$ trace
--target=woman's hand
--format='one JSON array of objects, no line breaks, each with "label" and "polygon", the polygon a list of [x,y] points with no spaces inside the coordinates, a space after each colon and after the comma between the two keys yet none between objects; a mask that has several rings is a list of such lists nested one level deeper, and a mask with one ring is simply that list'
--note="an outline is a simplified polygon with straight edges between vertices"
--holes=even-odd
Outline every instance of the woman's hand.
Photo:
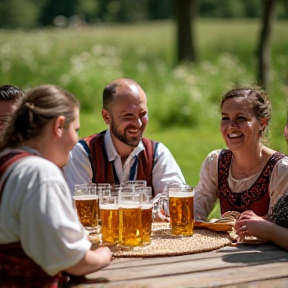
[{"label": "woman's hand", "polygon": [[94,272],[107,266],[111,263],[113,257],[112,253],[108,247],[100,247],[94,251],[90,250],[88,250],[84,256],[78,263],[73,266],[66,269],[65,271],[70,274],[77,276],[81,276]]},{"label": "woman's hand", "polygon": [[241,242],[245,242],[245,237],[248,236],[254,236],[261,239],[262,240],[268,241],[269,239],[268,234],[269,236],[269,226],[270,222],[257,215],[252,211],[251,210],[247,210],[241,214],[239,218],[236,222],[235,224],[235,228],[236,232],[239,237],[238,241]]}]

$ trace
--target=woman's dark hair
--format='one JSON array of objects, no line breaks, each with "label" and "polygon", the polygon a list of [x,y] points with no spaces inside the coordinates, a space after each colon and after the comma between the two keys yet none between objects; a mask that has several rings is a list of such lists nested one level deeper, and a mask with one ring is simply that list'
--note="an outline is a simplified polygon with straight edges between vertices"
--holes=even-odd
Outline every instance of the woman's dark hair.
[{"label": "woman's dark hair", "polygon": [[23,141],[29,140],[41,135],[43,129],[49,121],[56,118],[61,115],[65,116],[65,123],[64,128],[68,127],[70,122],[75,119],[75,108],[80,106],[78,100],[69,92],[59,87],[52,85],[41,85],[27,92],[19,104],[17,109],[12,116],[10,123],[1,134],[0,147],[0,151],[8,147],[16,147],[22,144]]},{"label": "woman's dark hair", "polygon": [[220,108],[221,107],[222,108],[224,102],[228,99],[238,97],[245,97],[251,104],[256,117],[259,120],[264,117],[268,118],[268,122],[271,118],[271,110],[272,110],[270,102],[267,95],[266,94],[262,88],[258,87],[239,87],[241,88],[236,88],[229,91],[223,95]]}]

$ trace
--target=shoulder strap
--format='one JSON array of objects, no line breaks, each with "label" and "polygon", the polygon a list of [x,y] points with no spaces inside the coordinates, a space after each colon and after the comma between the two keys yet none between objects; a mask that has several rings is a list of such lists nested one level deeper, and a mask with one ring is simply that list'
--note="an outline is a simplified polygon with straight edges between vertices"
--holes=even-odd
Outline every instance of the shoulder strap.
[{"label": "shoulder strap", "polygon": [[[4,155],[1,157],[0,158],[0,180],[8,168],[11,165],[22,158],[33,155],[33,154],[23,151],[15,151]],[[6,183],[8,177],[7,177],[0,187],[0,203],[1,201],[4,184]]]}]

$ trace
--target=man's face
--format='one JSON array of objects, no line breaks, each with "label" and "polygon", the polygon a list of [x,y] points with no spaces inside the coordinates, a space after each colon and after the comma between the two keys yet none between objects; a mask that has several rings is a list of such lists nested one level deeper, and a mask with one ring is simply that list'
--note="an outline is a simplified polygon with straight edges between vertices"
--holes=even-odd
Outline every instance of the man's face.
[{"label": "man's face", "polygon": [[106,121],[110,128],[112,136],[113,136],[120,141],[125,144],[132,147],[136,147],[139,143],[142,138],[143,134],[148,122],[148,114],[147,101],[146,96],[143,90],[134,85],[129,85],[129,87],[117,87],[117,95],[114,100],[109,110],[110,111],[105,110],[109,117],[109,122]]}]

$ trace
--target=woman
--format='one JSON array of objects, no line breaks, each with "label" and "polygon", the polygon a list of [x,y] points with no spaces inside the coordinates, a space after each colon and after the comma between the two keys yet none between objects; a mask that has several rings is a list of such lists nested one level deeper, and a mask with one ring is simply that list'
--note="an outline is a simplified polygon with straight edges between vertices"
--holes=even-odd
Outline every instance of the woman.
[{"label": "woman", "polygon": [[252,210],[259,216],[264,217],[271,212],[280,195],[284,194],[288,189],[288,158],[284,155],[271,149],[263,144],[262,141],[268,126],[271,116],[271,105],[265,93],[258,87],[251,88],[241,87],[229,91],[223,96],[221,104],[221,133],[228,149],[217,150],[210,152],[202,165],[199,182],[195,189],[195,217],[205,220],[210,212],[216,200],[219,198],[220,202],[221,214],[230,211],[237,211],[241,213],[247,210]]},{"label": "woman", "polygon": [[55,86],[49,85],[42,85],[28,92],[13,116],[10,123],[2,133],[0,143],[0,185],[1,189],[0,202],[0,277],[17,279],[17,277],[24,277],[27,282],[32,281],[34,288],[36,279],[43,285],[45,281],[49,283],[61,278],[62,272],[66,272],[73,275],[84,275],[106,266],[111,262],[112,256],[109,248],[102,248],[95,251],[90,250],[91,244],[84,229],[79,223],[73,207],[70,192],[60,169],[67,163],[69,152],[77,142],[80,125],[79,118],[79,103],[72,94]]}]

